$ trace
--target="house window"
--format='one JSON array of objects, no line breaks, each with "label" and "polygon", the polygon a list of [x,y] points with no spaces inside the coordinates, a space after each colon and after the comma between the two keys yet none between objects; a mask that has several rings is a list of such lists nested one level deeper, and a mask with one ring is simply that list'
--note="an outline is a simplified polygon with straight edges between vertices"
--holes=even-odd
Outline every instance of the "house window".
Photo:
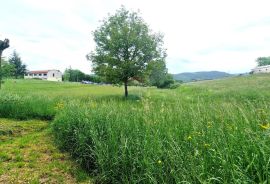
[{"label": "house window", "polygon": [[53,72],[53,77],[55,77],[55,74]]},{"label": "house window", "polygon": [[47,76],[47,74],[44,74],[44,76]]},{"label": "house window", "polygon": [[39,76],[42,76],[42,74],[39,74]]}]

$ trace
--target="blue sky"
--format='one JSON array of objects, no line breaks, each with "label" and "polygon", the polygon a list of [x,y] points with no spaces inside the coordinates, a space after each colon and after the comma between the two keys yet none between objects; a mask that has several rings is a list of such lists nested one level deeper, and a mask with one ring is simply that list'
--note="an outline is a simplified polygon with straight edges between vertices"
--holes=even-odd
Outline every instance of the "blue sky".
[{"label": "blue sky", "polygon": [[100,21],[109,14],[113,14],[122,4],[127,8],[135,11],[140,10],[141,15],[154,32],[161,32],[165,35],[164,40],[168,55],[167,60],[167,66],[170,73],[218,70],[233,73],[249,72],[256,65],[255,60],[258,56],[270,56],[270,3],[266,0],[170,0],[163,1],[151,0],[101,0],[97,1],[85,0],[10,0],[1,2],[0,21],[0,39],[10,38],[11,47],[3,53],[7,58],[15,48],[30,70],[53,69],[58,69],[62,71],[70,66],[88,73],[91,71],[91,63],[85,59],[86,54],[93,50],[95,45],[91,32],[100,25]]}]

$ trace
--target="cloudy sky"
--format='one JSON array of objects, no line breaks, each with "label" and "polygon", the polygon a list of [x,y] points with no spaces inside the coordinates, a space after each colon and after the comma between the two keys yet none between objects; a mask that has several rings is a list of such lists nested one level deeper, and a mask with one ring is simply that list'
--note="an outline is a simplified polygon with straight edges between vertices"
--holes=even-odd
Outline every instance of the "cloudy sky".
[{"label": "cloudy sky", "polygon": [[140,10],[141,15],[154,32],[161,32],[165,35],[164,40],[167,51],[167,66],[170,73],[218,70],[233,73],[247,72],[256,65],[255,60],[258,56],[270,56],[270,0],[159,0],[55,0],[8,0],[1,1],[0,22],[0,39],[9,38],[12,46],[3,55],[8,57],[15,48],[30,70],[47,69],[58,69],[63,70],[70,66],[90,74],[91,64],[86,59],[85,55],[94,49],[95,44],[91,33],[99,26],[102,19],[113,13],[123,5],[127,8],[135,11]]}]

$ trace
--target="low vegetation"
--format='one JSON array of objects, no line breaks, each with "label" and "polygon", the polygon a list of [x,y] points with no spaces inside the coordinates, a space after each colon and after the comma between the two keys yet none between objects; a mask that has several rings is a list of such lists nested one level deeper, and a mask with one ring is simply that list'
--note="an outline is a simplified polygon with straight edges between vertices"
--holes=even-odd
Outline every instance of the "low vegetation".
[{"label": "low vegetation", "polygon": [[[253,75],[203,82],[191,83],[172,90],[162,90],[150,88],[131,87],[129,99],[122,98],[122,88],[110,86],[101,86],[46,82],[42,81],[7,81],[0,96],[2,100],[11,94],[19,96],[18,100],[21,104],[20,109],[13,106],[9,107],[14,117],[21,113],[23,108],[30,108],[25,116],[41,117],[45,114],[51,114],[54,119],[51,125],[56,142],[62,150],[67,152],[91,175],[96,183],[178,183],[182,182],[195,183],[266,183],[270,181],[270,168],[269,164],[270,156],[270,128],[269,75]],[[40,108],[39,112],[31,108],[26,99],[30,96],[35,96],[39,98],[31,98],[33,105]],[[5,110],[2,102],[1,104],[0,113]],[[43,106],[42,100],[48,104]]]}]

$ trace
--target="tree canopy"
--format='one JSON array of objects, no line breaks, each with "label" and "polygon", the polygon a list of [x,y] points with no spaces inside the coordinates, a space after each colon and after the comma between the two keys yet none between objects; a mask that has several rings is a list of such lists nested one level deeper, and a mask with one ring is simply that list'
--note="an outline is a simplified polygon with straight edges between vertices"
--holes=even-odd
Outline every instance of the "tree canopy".
[{"label": "tree canopy", "polygon": [[0,88],[1,90],[2,80],[3,75],[2,70],[2,55],[3,51],[9,47],[10,46],[9,43],[9,39],[5,39],[4,41],[0,40]]},{"label": "tree canopy", "polygon": [[22,63],[21,57],[20,57],[18,53],[14,50],[12,54],[9,58],[9,64],[10,64],[14,65],[15,69],[14,73],[14,77],[17,78],[15,79],[23,77],[26,72],[26,65]]},{"label": "tree canopy", "polygon": [[2,59],[2,77],[5,78],[10,78],[14,77],[15,73],[15,67],[12,63],[11,65],[8,60]]},{"label": "tree canopy", "polygon": [[257,58],[256,63],[257,61],[258,66],[261,66],[270,65],[270,56],[268,57],[261,57]]},{"label": "tree canopy", "polygon": [[115,14],[104,19],[101,26],[93,33],[96,44],[95,50],[86,57],[92,62],[92,70],[98,75],[104,77],[106,81],[116,84],[124,84],[125,88],[125,96],[128,95],[127,85],[129,80],[136,79],[143,79],[147,70],[147,66],[150,62],[154,62],[162,60],[165,60],[166,52],[163,48],[163,35],[152,33],[149,27],[139,15],[138,13],[129,11],[122,7]]}]

